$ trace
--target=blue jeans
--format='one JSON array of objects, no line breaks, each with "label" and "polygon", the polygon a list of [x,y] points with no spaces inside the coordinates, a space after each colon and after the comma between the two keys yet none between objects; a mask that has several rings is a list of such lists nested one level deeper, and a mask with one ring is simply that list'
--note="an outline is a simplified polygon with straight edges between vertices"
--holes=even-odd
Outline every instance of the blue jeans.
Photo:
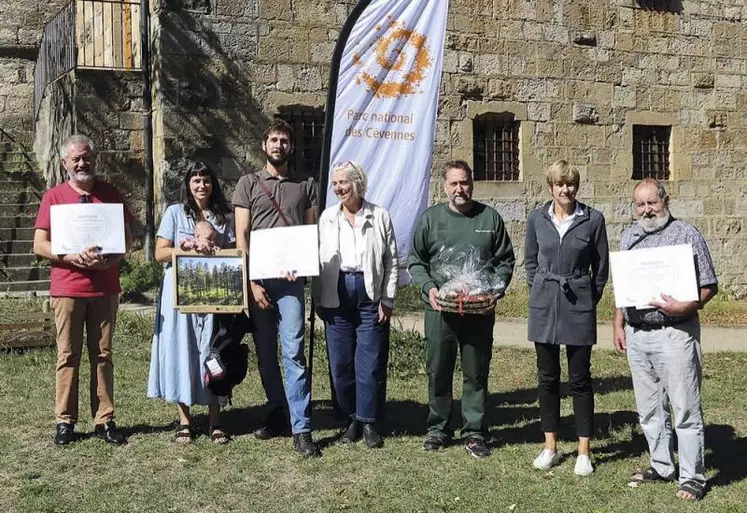
[{"label": "blue jeans", "polygon": [[[254,338],[257,353],[260,376],[269,404],[273,407],[284,407],[288,405],[293,434],[311,431],[311,393],[310,378],[304,352],[305,314],[304,291],[304,280],[300,279],[293,283],[280,278],[260,281],[274,307],[266,310],[260,309],[253,301],[250,306],[255,327]],[[285,390],[277,356],[277,344],[278,332],[280,336],[282,357],[285,373]]]},{"label": "blue jeans", "polygon": [[338,279],[338,296],[340,304],[338,308],[328,309],[324,312],[326,336],[332,381],[337,401],[342,413],[363,422],[372,423],[383,418],[386,393],[386,385],[389,344],[389,322],[384,325],[378,323],[378,305],[369,298],[365,290],[363,273],[345,273],[341,272]]}]

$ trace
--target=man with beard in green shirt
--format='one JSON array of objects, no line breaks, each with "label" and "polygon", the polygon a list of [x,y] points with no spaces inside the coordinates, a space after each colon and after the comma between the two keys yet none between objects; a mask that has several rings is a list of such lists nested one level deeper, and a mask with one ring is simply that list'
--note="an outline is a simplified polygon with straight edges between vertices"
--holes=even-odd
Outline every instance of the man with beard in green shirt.
[{"label": "man with beard in green shirt", "polygon": [[448,202],[435,205],[424,212],[415,230],[408,268],[416,284],[420,287],[425,304],[425,329],[429,403],[428,434],[423,444],[424,450],[435,451],[442,449],[450,440],[454,432],[452,416],[453,398],[452,384],[457,352],[461,353],[463,380],[461,435],[467,452],[474,457],[482,458],[491,454],[486,442],[488,430],[485,414],[488,394],[487,387],[493,339],[494,314],[464,314],[443,312],[435,300],[439,289],[444,283],[431,267],[432,260],[442,248],[452,248],[459,245],[473,245],[490,257],[490,268],[508,286],[512,276],[515,260],[513,248],[502,219],[494,209],[472,199],[473,187],[472,171],[466,162],[457,160],[446,163],[442,176]]}]

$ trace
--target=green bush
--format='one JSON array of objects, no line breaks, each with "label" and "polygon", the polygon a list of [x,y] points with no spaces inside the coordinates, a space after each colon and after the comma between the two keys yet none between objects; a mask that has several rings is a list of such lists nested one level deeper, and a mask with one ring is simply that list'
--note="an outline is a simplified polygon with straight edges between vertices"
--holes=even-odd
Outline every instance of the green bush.
[{"label": "green bush", "polygon": [[143,301],[153,296],[157,293],[163,273],[163,265],[155,261],[147,262],[141,255],[128,255],[120,264],[120,283],[122,291],[122,299],[125,301]]}]

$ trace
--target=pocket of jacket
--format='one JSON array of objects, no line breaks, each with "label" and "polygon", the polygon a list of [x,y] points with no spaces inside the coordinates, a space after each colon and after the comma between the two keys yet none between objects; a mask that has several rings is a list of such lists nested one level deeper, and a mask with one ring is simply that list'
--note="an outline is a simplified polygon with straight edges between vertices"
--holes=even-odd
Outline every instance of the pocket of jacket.
[{"label": "pocket of jacket", "polygon": [[592,311],[595,303],[594,300],[590,277],[586,276],[581,279],[571,281],[570,286],[570,290],[566,297],[569,303],[569,311],[587,312]]},{"label": "pocket of jacket", "polygon": [[539,273],[535,276],[530,293],[529,303],[529,307],[532,308],[544,309],[549,307],[553,302],[553,297],[556,293],[556,292],[549,282],[544,279],[544,275]]},{"label": "pocket of jacket", "polygon": [[572,246],[577,249],[585,249],[591,245],[591,241],[590,237],[579,235],[575,235],[572,241]]}]

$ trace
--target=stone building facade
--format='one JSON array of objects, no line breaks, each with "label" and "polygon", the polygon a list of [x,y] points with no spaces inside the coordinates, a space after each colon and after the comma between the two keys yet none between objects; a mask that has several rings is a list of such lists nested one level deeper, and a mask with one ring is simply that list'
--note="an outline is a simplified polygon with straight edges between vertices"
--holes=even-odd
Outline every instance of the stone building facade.
[{"label": "stone building facade", "polygon": [[0,3],[0,128],[20,143],[30,146],[33,140],[33,128],[32,113],[34,68],[43,27],[46,21],[55,15],[66,0],[7,0]]},{"label": "stone building facade", "polygon": [[[549,198],[544,178],[547,165],[562,157],[582,170],[580,198],[604,212],[613,248],[632,219],[632,187],[643,164],[664,169],[674,214],[695,223],[708,239],[723,286],[738,295],[747,295],[747,275],[742,264],[747,257],[747,6],[743,0],[451,0],[433,161],[434,177],[444,162],[457,157],[484,168],[488,143],[485,134],[499,126],[512,128],[509,144],[515,170],[508,175],[487,175],[476,184],[476,196],[497,208],[508,223],[521,262],[525,220],[530,210]],[[265,124],[278,114],[298,125],[301,137],[299,165],[313,161],[327,92],[330,59],[340,30],[356,2],[352,0],[152,0],[153,106],[157,212],[175,198],[181,158],[200,158],[215,166],[229,191],[246,169],[261,163],[260,138]],[[139,159],[142,140],[133,124],[139,107],[133,98],[117,116],[117,95],[131,94],[135,85],[111,84],[119,79],[88,75],[94,81],[82,88],[92,113],[104,111],[104,116],[91,115],[74,125],[103,135],[104,145],[128,158]],[[436,179],[430,192],[434,202],[443,196]],[[0,85],[0,95],[19,90]]]},{"label": "stone building facade", "polygon": [[[518,175],[511,180],[478,181],[475,194],[502,212],[521,255],[525,220],[530,210],[549,198],[544,179],[546,167],[557,158],[567,159],[581,170],[582,184],[579,197],[604,212],[613,248],[632,219],[635,127],[664,127],[673,213],[694,223],[708,238],[723,285],[739,295],[747,294],[747,275],[742,264],[747,255],[747,5],[741,0],[598,0],[590,3],[567,0],[458,0],[450,5],[433,165],[435,170],[448,159],[461,158],[474,163],[476,124],[492,113],[510,117],[517,127]],[[215,164],[230,186],[249,166],[260,163],[259,139],[263,126],[272,116],[324,108],[330,59],[340,29],[355,2],[346,0],[172,0],[155,9],[154,40],[158,51],[156,111],[156,144],[162,202],[168,202],[179,158],[197,156]],[[442,194],[435,179],[431,197],[436,201]]]}]

